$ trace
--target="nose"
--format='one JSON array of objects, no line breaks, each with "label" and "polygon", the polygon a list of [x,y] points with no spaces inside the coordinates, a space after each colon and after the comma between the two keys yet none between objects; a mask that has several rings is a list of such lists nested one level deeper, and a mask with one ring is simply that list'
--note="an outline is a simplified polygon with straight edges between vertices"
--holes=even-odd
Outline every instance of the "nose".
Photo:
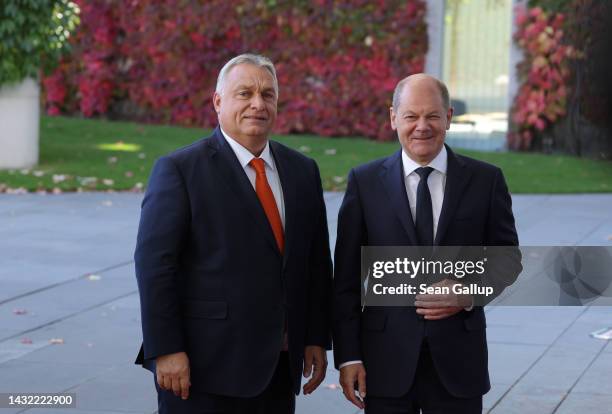
[{"label": "nose", "polygon": [[255,110],[260,110],[264,108],[264,100],[260,93],[254,93],[251,99],[251,108]]},{"label": "nose", "polygon": [[429,125],[426,118],[424,117],[419,117],[418,122],[417,120],[416,130],[419,131],[428,131],[429,129]]}]

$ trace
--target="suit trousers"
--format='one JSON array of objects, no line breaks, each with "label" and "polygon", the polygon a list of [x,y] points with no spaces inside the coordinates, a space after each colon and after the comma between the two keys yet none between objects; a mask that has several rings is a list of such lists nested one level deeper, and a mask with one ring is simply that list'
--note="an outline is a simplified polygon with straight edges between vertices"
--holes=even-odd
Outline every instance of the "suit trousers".
[{"label": "suit trousers", "polygon": [[160,389],[155,378],[158,397],[159,414],[295,414],[295,397],[290,374],[288,352],[281,352],[278,364],[270,382],[262,394],[251,398],[232,397],[208,394],[191,394],[187,400],[183,400],[179,397],[175,396],[173,392]]},{"label": "suit trousers", "polygon": [[459,398],[450,394],[443,385],[436,371],[429,347],[426,339],[422,346],[414,381],[412,386],[408,393],[398,398],[374,397],[366,396],[365,403],[365,414],[482,414],[482,396],[471,398]]}]

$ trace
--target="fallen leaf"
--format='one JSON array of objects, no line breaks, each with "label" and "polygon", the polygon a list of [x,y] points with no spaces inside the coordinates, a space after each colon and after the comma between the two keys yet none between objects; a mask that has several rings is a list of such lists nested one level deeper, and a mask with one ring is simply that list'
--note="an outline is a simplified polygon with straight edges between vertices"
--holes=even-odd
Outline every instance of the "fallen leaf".
[{"label": "fallen leaf", "polygon": [[307,153],[311,151],[311,148],[307,146],[300,146],[299,149],[300,153],[301,152]]},{"label": "fallen leaf", "polygon": [[107,160],[109,164],[113,164],[117,163],[118,159],[117,157],[113,156],[111,158],[110,156]]},{"label": "fallen leaf", "polygon": [[23,344],[32,344],[32,340],[29,338],[23,338],[19,341]]},{"label": "fallen leaf", "polygon": [[52,177],[52,179],[55,184],[65,181],[67,178],[67,176],[63,174],[54,174]]},{"label": "fallen leaf", "polygon": [[77,178],[81,185],[86,186],[91,186],[96,184],[98,180],[97,177],[77,177]]},{"label": "fallen leaf", "polygon": [[134,175],[135,174],[131,171],[126,171],[125,173],[125,177],[130,178],[132,178]]},{"label": "fallen leaf", "polygon": [[16,315],[24,315],[28,313],[29,312],[25,309],[13,309],[13,314]]},{"label": "fallen leaf", "polygon": [[60,188],[56,187],[54,189],[53,187],[52,193],[55,194],[62,194],[63,192]]},{"label": "fallen leaf", "polygon": [[8,187],[5,192],[8,194],[16,194],[14,195],[26,194],[28,193],[27,189],[23,187],[13,188]]},{"label": "fallen leaf", "polygon": [[64,344],[64,339],[60,338],[51,338],[49,341],[50,344]]},{"label": "fallen leaf", "polygon": [[104,185],[109,186],[115,185],[114,184],[114,180],[110,179],[103,179],[102,181]]},{"label": "fallen leaf", "polygon": [[101,276],[94,274],[89,274],[87,277],[88,280],[91,281],[97,281],[101,280]]},{"label": "fallen leaf", "polygon": [[337,151],[336,149],[332,148],[331,149],[327,149],[324,151],[325,155],[336,155]]},{"label": "fallen leaf", "polygon": [[41,177],[45,175],[44,171],[41,171],[37,170],[33,172],[33,175],[36,177]]},{"label": "fallen leaf", "polygon": [[144,159],[146,158],[146,154],[144,153],[139,153],[138,156],[139,159]]}]

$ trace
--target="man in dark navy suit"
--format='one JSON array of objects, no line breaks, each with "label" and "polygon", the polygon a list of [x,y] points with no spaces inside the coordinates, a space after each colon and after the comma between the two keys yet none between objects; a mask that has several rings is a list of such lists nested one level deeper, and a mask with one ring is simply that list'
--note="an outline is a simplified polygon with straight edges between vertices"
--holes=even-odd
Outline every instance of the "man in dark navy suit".
[{"label": "man in dark navy suit", "polygon": [[418,295],[414,307],[367,307],[361,309],[360,246],[409,246],[426,245],[469,246],[518,245],[511,205],[511,199],[501,170],[491,165],[455,154],[444,142],[452,115],[447,87],[432,76],[417,74],[404,79],[397,85],[390,110],[391,126],[396,130],[402,149],[390,157],[355,168],[349,174],[347,189],[339,214],[337,243],[335,253],[334,300],[334,353],[336,367],[340,369],[340,381],[347,399],[370,414],[403,413],[481,413],[482,396],[490,389],[484,312],[482,307],[473,307],[470,298],[450,295]]},{"label": "man in dark navy suit", "polygon": [[331,348],[331,265],[325,207],[318,167],[312,160],[268,138],[277,114],[278,88],[275,68],[267,58],[246,53],[231,60],[220,71],[213,100],[220,124],[211,136],[159,159],[154,166],[143,203],[135,256],[136,271],[141,301],[143,344],[137,362],[155,373],[160,413],[293,413],[302,374],[311,379],[302,387],[305,394],[313,392],[324,379],[327,364],[326,350]]}]

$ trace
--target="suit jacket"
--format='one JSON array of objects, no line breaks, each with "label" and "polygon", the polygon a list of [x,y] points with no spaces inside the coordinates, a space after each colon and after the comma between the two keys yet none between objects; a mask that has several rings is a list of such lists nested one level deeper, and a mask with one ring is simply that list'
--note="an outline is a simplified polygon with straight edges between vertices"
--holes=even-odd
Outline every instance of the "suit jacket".
[{"label": "suit jacket", "polygon": [[[368,396],[399,397],[407,393],[412,385],[423,340],[427,337],[434,363],[441,380],[449,392],[458,397],[476,397],[490,390],[484,311],[480,306],[470,311],[463,311],[443,320],[425,321],[416,314],[414,307],[368,307],[362,312],[360,301],[360,246],[405,246],[418,245],[416,233],[405,188],[401,152],[356,168],[349,173],[347,189],[339,214],[337,242],[335,252],[334,300],[334,349],[336,366],[351,360],[363,360],[366,370]],[[511,199],[501,170],[489,164],[454,154],[447,146],[448,156],[447,176],[442,209],[434,244],[452,246],[517,245],[518,241],[511,206]]]},{"label": "suit jacket", "polygon": [[317,345],[331,349],[331,263],[325,206],[318,168],[314,161],[276,142],[270,141],[270,147],[279,173],[285,204],[285,252],[281,255],[263,209],[251,184],[231,148],[217,128],[211,136],[159,159],[154,166],[143,202],[135,256],[135,264],[141,303],[143,343],[137,362],[154,371],[153,361],[158,356],[185,350],[190,360],[192,391],[239,397],[251,397],[260,394],[272,378],[282,347],[284,332],[287,326],[290,365],[294,390],[298,393],[305,345]]}]

